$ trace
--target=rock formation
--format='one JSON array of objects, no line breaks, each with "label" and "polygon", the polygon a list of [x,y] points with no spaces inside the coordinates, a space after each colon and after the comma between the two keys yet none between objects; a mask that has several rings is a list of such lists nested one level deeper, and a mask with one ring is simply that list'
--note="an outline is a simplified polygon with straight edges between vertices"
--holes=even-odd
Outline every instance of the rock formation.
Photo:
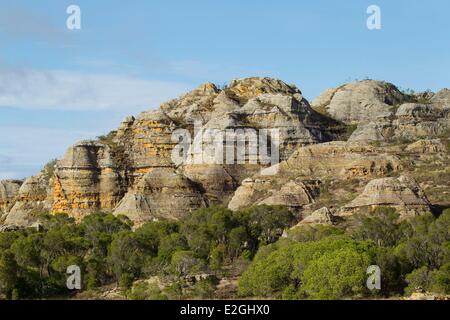
[{"label": "rock formation", "polygon": [[387,117],[380,117],[372,121],[359,123],[358,127],[349,139],[351,141],[383,141],[404,139],[409,140],[414,140],[420,138],[427,138],[445,136],[450,132],[450,105],[446,106],[440,106],[433,104],[406,103],[401,105],[395,113]]},{"label": "rock formation", "polygon": [[23,182],[24,181],[14,180],[2,180],[4,181],[0,181],[0,218],[10,210],[17,195],[20,187]]},{"label": "rock formation", "polygon": [[[181,209],[186,213],[207,203],[227,205],[234,192],[244,179],[254,174],[267,165],[257,161],[251,162],[251,158],[258,155],[246,151],[244,164],[209,163],[189,161],[179,164],[173,162],[172,153],[179,141],[172,136],[176,130],[183,129],[194,139],[207,130],[263,130],[278,129],[280,159],[287,159],[300,145],[317,143],[334,139],[342,130],[343,126],[336,121],[319,114],[311,108],[298,89],[281,81],[267,78],[249,78],[233,81],[225,89],[218,89],[215,85],[207,83],[179,98],[162,104],[159,110],[144,112],[136,118],[130,117],[125,119],[117,130],[102,138],[101,143],[92,141],[81,142],[69,149],[63,159],[58,163],[53,188],[54,200],[53,211],[69,213],[77,218],[94,211],[108,210],[145,220],[163,216],[171,218],[180,216]],[[163,207],[166,190],[181,195],[188,191],[184,201],[179,199],[179,209],[176,205],[157,209],[155,203]],[[150,180],[157,172],[172,175],[173,170],[177,170],[177,181],[166,179]],[[195,156],[195,151],[189,148],[189,153]]]},{"label": "rock formation", "polygon": [[[158,109],[125,118],[117,129],[93,141],[82,141],[69,148],[62,159],[25,181],[0,181],[0,223],[5,230],[34,224],[42,212],[66,213],[78,220],[94,212],[103,211],[127,216],[138,225],[154,219],[178,219],[198,208],[213,205],[227,206],[233,210],[260,204],[285,205],[297,214],[298,218],[306,217],[302,223],[329,223],[333,217],[324,207],[337,211],[344,204],[341,214],[350,214],[361,208],[383,205],[395,206],[405,217],[428,211],[430,204],[417,185],[406,178],[391,178],[405,173],[422,177],[421,184],[426,190],[444,190],[448,185],[446,168],[449,164],[450,90],[414,94],[401,92],[392,84],[380,81],[366,80],[343,85],[325,92],[310,105],[297,87],[272,78],[247,78],[235,80],[220,88],[209,82],[178,98],[162,104]],[[446,206],[446,193],[441,192],[442,197],[433,197]],[[434,177],[442,178],[434,185]],[[245,146],[237,151],[236,146]]]},{"label": "rock formation", "polygon": [[114,212],[115,215],[124,215],[128,217],[137,224],[162,218],[178,219],[186,215],[190,211],[207,205],[206,199],[198,185],[184,176],[168,168],[157,168],[144,175],[137,185],[130,190],[128,192],[120,202]]},{"label": "rock formation", "polygon": [[380,176],[397,171],[403,166],[398,157],[384,153],[382,149],[362,144],[341,142],[328,142],[330,143],[317,144],[299,148],[290,158],[277,166],[274,174],[266,175],[264,171],[243,182],[242,186],[238,188],[229,204],[229,208],[234,210],[254,204],[276,204],[285,205],[293,209],[298,209],[305,205],[313,203],[315,198],[319,196],[320,183],[321,179],[332,177],[344,179],[355,177],[363,177]]},{"label": "rock formation", "polygon": [[371,209],[382,206],[387,206],[395,208],[402,218],[406,217],[419,215],[430,212],[430,203],[417,183],[412,179],[406,176],[402,176],[398,178],[384,178],[372,180],[365,188],[362,194],[357,197],[352,201],[343,207],[341,214],[344,215],[351,213],[363,208],[371,208]]},{"label": "rock formation", "polygon": [[94,141],[82,141],[68,149],[62,160],[58,161],[55,172],[53,184],[53,198],[52,211],[68,213],[77,219],[81,219],[85,215],[97,211],[108,210],[112,211],[123,196],[123,190],[122,181],[115,163],[112,158],[110,149],[107,145]]},{"label": "rock formation", "polygon": [[10,210],[6,215],[3,224],[6,226],[30,226],[38,220],[40,214],[51,211],[53,201],[51,189],[51,184],[53,179],[51,170],[46,166],[38,175],[28,178],[21,186],[15,199],[13,207]]},{"label": "rock formation", "polygon": [[310,215],[304,218],[299,224],[299,225],[312,224],[319,224],[332,225],[334,224],[336,220],[334,216],[328,208],[324,207],[315,211]]},{"label": "rock formation", "polygon": [[330,115],[335,119],[342,121],[349,124],[357,124],[361,122],[366,122],[378,118],[389,117],[394,111],[396,106],[409,100],[408,96],[402,93],[392,84],[386,82],[369,80],[355,82],[337,87],[326,91],[313,101],[312,105],[314,109],[324,112]]}]

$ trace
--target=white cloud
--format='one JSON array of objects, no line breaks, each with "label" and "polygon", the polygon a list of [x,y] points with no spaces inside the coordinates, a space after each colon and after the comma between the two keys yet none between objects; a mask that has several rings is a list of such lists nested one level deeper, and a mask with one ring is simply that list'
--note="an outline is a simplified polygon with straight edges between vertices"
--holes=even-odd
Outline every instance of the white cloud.
[{"label": "white cloud", "polygon": [[91,74],[69,71],[59,71],[55,70],[49,71],[30,70],[7,67],[1,67],[0,72],[0,106],[32,109],[85,110],[119,110],[142,111],[146,109],[157,107],[160,103],[173,98],[189,90],[189,86],[182,83],[166,81],[147,80],[123,75]]}]

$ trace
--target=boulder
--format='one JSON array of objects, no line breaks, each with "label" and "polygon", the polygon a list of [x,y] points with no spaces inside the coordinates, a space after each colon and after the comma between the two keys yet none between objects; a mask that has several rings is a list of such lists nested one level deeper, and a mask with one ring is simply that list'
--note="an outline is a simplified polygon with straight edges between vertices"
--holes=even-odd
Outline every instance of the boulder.
[{"label": "boulder", "polygon": [[417,183],[412,179],[406,176],[402,176],[398,178],[391,177],[387,178],[376,179],[369,182],[362,193],[352,201],[343,207],[341,214],[346,215],[352,214],[360,209],[367,208],[372,209],[377,207],[386,206],[395,208],[402,218],[420,215],[430,212],[430,203]]},{"label": "boulder", "polygon": [[439,108],[450,107],[450,89],[446,88],[439,91],[435,94],[433,96],[430,100],[432,104]]},{"label": "boulder", "polygon": [[408,96],[399,91],[394,85],[383,81],[367,80],[363,80],[343,85],[326,91],[313,101],[312,105],[314,109],[329,114],[333,118],[348,124],[357,124],[363,122],[369,122],[376,118],[385,118],[391,116],[395,110],[395,106],[407,101]]},{"label": "boulder", "polygon": [[318,224],[333,225],[335,222],[335,217],[327,207],[322,208],[315,211],[310,215],[306,217],[301,221],[300,221],[299,225],[310,224]]}]

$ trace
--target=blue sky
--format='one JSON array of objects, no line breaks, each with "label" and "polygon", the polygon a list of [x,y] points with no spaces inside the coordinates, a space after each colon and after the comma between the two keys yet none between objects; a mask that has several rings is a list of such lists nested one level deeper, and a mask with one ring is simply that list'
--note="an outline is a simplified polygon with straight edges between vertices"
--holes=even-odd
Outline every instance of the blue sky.
[{"label": "blue sky", "polygon": [[[266,76],[275,77],[297,85],[308,99],[312,99],[326,89],[350,81],[367,77],[389,81],[403,88],[438,90],[450,86],[450,2],[446,0],[345,0],[213,1],[209,0],[183,1],[50,0],[30,1],[16,0],[12,1],[0,0],[0,178],[22,178],[36,173],[49,159],[61,157],[66,148],[80,139],[93,138],[116,127],[124,116],[157,107],[162,102],[208,81],[222,84],[232,79],[250,76]],[[66,7],[76,3],[81,9],[81,30],[69,31],[66,27]],[[381,8],[382,30],[371,30],[366,27],[367,7],[374,4]]]}]

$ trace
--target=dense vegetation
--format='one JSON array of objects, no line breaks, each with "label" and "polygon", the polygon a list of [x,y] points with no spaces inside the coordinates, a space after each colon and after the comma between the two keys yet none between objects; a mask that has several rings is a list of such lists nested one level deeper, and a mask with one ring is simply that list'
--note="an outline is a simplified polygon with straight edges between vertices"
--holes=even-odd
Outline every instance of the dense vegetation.
[{"label": "dense vegetation", "polygon": [[[403,295],[417,290],[450,293],[450,210],[446,210],[439,218],[424,216],[401,222],[393,209],[381,208],[367,215],[358,215],[347,229],[332,226],[306,225],[290,230],[287,237],[281,238],[283,231],[291,227],[295,219],[287,209],[279,206],[259,206],[234,213],[227,209],[215,207],[198,210],[181,221],[154,221],[134,229],[128,219],[103,213],[88,215],[79,225],[65,215],[44,215],[42,230],[30,229],[0,233],[0,296],[9,299],[70,297],[74,294],[66,288],[67,266],[76,265],[82,269],[82,290],[89,292],[108,285],[117,286],[128,299],[155,299],[214,298],[218,279],[239,277],[239,291],[229,297],[262,297],[292,299],[330,299],[351,297]],[[382,290],[370,292],[366,286],[368,265],[378,265],[382,271]],[[164,280],[164,287],[149,281],[137,280],[155,278]]]}]

